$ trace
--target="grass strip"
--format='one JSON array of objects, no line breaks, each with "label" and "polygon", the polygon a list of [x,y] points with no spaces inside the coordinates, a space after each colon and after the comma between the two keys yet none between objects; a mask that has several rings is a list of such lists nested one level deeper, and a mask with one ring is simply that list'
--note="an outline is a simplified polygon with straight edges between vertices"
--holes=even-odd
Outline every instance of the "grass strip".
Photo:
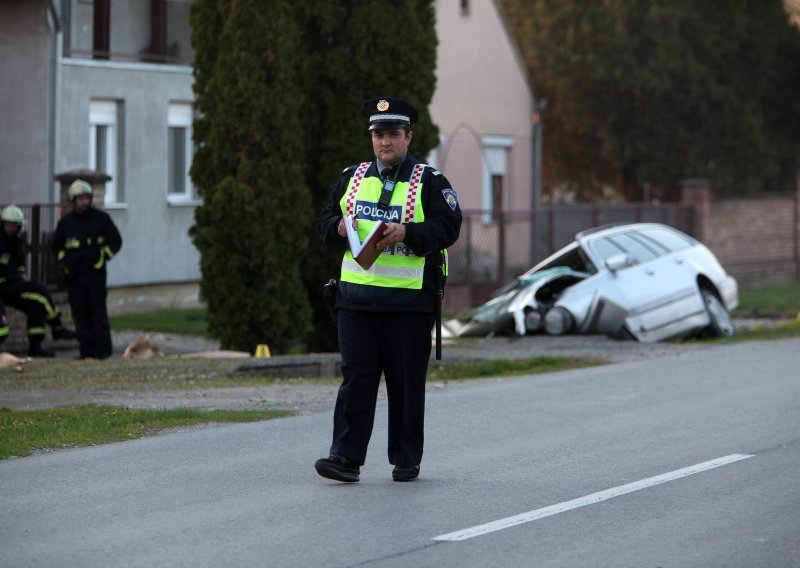
[{"label": "grass strip", "polygon": [[241,364],[241,360],[163,357],[151,359],[132,359],[114,358],[101,361],[82,361],[59,359],[36,359],[22,366],[21,372],[16,372],[11,369],[0,370],[0,390],[99,389],[114,391],[123,390],[188,390],[220,387],[249,386],[274,383],[274,379],[230,375]]},{"label": "grass strip", "polygon": [[146,330],[150,333],[170,333],[186,335],[208,336],[208,327],[205,308],[189,308],[187,309],[168,309],[148,312],[117,315],[110,317],[110,324],[113,331],[128,330]]},{"label": "grass strip", "polygon": [[144,437],[166,430],[210,423],[236,423],[266,420],[291,415],[291,412],[272,410],[246,411],[201,410],[184,408],[174,409],[134,409],[112,406],[98,406],[90,405],[21,411],[0,408],[0,459],[25,456],[49,450],[89,446]]},{"label": "grass strip", "polygon": [[428,374],[428,381],[446,381],[522,375],[553,372],[594,366],[608,363],[608,361],[599,359],[552,356],[540,356],[527,359],[497,359],[459,363],[441,364],[431,368]]},{"label": "grass strip", "polygon": [[789,283],[739,291],[739,306],[732,314],[741,317],[777,316],[789,316],[793,317],[800,313],[800,283]]},{"label": "grass strip", "polygon": [[721,338],[714,340],[717,343],[731,343],[755,340],[768,340],[795,337],[800,337],[800,314],[797,319],[789,321],[779,326],[771,327],[761,326],[757,326],[751,329],[737,329],[736,334],[731,337]]}]

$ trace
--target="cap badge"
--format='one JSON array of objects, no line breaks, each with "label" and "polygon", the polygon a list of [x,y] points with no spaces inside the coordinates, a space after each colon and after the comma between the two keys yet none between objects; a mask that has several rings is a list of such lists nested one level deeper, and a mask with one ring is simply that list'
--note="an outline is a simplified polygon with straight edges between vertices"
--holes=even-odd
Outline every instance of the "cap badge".
[{"label": "cap badge", "polygon": [[389,103],[386,99],[381,99],[377,104],[377,110],[381,112],[383,112],[389,109]]}]

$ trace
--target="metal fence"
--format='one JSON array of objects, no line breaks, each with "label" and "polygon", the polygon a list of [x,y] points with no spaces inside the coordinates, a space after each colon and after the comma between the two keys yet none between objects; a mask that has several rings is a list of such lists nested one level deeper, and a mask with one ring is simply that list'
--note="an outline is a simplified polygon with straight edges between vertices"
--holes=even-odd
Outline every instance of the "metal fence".
[{"label": "metal fence", "polygon": [[[452,310],[477,305],[487,300],[493,291],[507,283],[574,239],[577,232],[601,225],[629,222],[660,222],[677,228],[689,234],[695,234],[694,208],[686,205],[621,204],[617,205],[568,205],[550,206],[532,210],[495,214],[485,211],[465,211],[459,240],[449,251],[448,295],[445,307]],[[26,220],[24,230],[29,247],[28,272],[31,278],[54,290],[58,288],[60,275],[56,258],[50,247],[60,208],[57,204],[20,205]]]}]

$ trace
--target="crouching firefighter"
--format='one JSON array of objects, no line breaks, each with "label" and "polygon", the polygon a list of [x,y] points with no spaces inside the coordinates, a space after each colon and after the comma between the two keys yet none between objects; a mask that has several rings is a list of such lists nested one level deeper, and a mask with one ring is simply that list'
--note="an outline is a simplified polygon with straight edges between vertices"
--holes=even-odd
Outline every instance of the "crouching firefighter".
[{"label": "crouching firefighter", "polygon": [[[56,307],[50,294],[43,284],[26,279],[26,247],[22,232],[24,219],[22,210],[13,204],[3,209],[0,215],[2,226],[0,233],[0,298],[4,304],[21,310],[27,315],[28,355],[36,357],[53,357],[54,353],[42,345],[45,338],[45,323],[50,327],[53,339],[75,339],[76,333],[64,326],[61,320],[60,310]],[[0,326],[0,335],[8,334],[7,322],[5,326]]]}]

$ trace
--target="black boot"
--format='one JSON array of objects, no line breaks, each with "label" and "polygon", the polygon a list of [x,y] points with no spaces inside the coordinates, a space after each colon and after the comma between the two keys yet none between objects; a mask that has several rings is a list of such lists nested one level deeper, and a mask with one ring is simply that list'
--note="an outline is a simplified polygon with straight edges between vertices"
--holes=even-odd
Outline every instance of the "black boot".
[{"label": "black boot", "polygon": [[77,338],[77,334],[72,330],[63,325],[60,321],[59,323],[53,325],[51,330],[52,336],[54,340],[72,340]]},{"label": "black boot", "polygon": [[28,354],[32,357],[47,357],[51,358],[55,356],[53,352],[47,349],[42,346],[43,337],[38,335],[36,336],[29,336],[29,349]]}]

